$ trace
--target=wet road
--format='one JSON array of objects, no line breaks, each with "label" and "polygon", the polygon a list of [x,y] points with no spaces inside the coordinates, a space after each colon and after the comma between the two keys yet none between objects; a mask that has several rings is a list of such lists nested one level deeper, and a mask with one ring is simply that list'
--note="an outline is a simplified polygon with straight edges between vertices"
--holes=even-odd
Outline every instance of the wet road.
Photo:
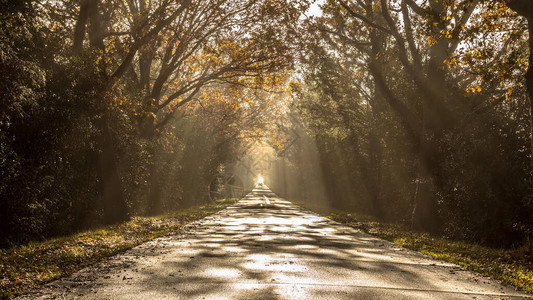
[{"label": "wet road", "polygon": [[411,251],[316,215],[277,197],[265,187],[256,189],[232,207],[193,224],[184,230],[139,246],[106,262],[81,271],[71,277],[57,281],[24,298],[30,299],[40,298],[51,299],[150,299],[523,299],[527,295],[449,263],[438,261],[417,252]]}]

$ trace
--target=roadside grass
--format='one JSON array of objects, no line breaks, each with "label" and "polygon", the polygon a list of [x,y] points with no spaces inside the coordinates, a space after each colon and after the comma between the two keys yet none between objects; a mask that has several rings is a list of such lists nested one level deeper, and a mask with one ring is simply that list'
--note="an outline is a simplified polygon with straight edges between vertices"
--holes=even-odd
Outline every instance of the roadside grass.
[{"label": "roadside grass", "polygon": [[322,206],[296,202],[299,205],[333,220],[344,224],[410,249],[424,253],[439,259],[457,264],[467,269],[495,279],[533,293],[533,258],[528,252],[527,247],[511,249],[501,249],[482,246],[474,243],[452,240],[422,232],[418,232],[411,229],[407,225],[376,222],[372,217],[330,209]]},{"label": "roadside grass", "polygon": [[207,205],[193,207],[160,216],[150,217],[135,217],[127,222],[87,231],[68,236],[50,239],[42,242],[33,242],[28,244],[7,249],[0,249],[0,299],[8,299],[24,293],[42,284],[71,274],[81,269],[104,259],[132,248],[138,245],[171,232],[182,226],[217,212],[237,202],[240,199],[235,198],[231,199],[223,199]]}]

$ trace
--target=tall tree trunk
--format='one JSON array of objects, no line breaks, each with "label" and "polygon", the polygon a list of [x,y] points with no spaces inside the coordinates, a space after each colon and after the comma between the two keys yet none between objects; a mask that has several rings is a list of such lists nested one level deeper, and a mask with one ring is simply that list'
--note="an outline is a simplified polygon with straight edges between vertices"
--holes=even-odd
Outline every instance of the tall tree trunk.
[{"label": "tall tree trunk", "polygon": [[87,25],[89,25],[89,35],[90,45],[99,49],[103,49],[104,47],[102,32],[102,27],[98,0],[80,0],[80,7],[75,26],[73,41],[72,51],[74,55],[81,55],[83,48],[83,43],[85,39]]},{"label": "tall tree trunk", "polygon": [[[162,175],[159,169],[163,162],[157,148],[157,140],[158,134],[155,127],[155,119],[149,115],[140,119],[139,132],[142,137],[148,140],[151,145],[149,150],[151,159],[151,164],[148,170],[149,176],[148,206],[148,214],[155,215],[162,212],[161,193],[161,185]],[[155,106],[152,98],[148,97],[144,102],[144,110],[148,112],[154,111]]]},{"label": "tall tree trunk", "polygon": [[97,48],[102,50],[105,48],[102,29],[103,29],[102,19],[100,13],[99,4],[99,0],[87,0],[88,4],[89,31],[89,37],[90,45]]},{"label": "tall tree trunk", "polygon": [[[529,65],[525,76],[526,78],[526,84],[529,101],[530,117],[530,132],[531,152],[530,157],[531,161],[530,180],[533,186],[533,2],[530,0],[509,0],[507,3],[509,7],[520,15],[526,18],[528,23],[529,38],[528,42],[529,48]],[[529,248],[530,254],[533,254],[533,195],[530,195],[531,216],[530,220],[531,222],[529,230],[530,231],[529,244]]]},{"label": "tall tree trunk", "polygon": [[377,118],[373,123],[374,128],[371,129],[371,133],[369,138],[370,150],[370,166],[372,170],[372,182],[371,187],[372,206],[373,214],[377,217],[381,219],[385,218],[384,211],[384,204],[382,198],[382,177],[383,179],[382,170],[383,163],[382,154],[382,146],[380,142],[380,130],[375,126],[379,126]]},{"label": "tall tree trunk", "polygon": [[[439,232],[441,223],[439,219],[437,199],[436,200],[435,176],[437,172],[435,161],[435,149],[431,144],[442,135],[443,127],[440,127],[441,122],[433,122],[440,119],[439,113],[434,104],[432,95],[423,95],[423,107],[422,130],[420,135],[419,148],[419,163],[417,173],[416,189],[412,217],[412,226],[417,229],[426,230],[433,232]],[[444,61],[447,56],[447,51],[449,43],[446,38],[442,36],[440,32],[445,29],[444,25],[441,21],[441,13],[443,9],[443,5],[442,1],[433,0],[429,1],[432,11],[433,24],[435,24],[434,33],[436,37],[436,41],[430,48],[427,74],[428,80],[431,85],[430,90],[441,95],[446,94],[445,85],[445,78]]]},{"label": "tall tree trunk", "polygon": [[[103,112],[101,117],[95,124],[99,131],[97,142],[98,148],[95,161],[98,180],[98,190],[103,209],[103,220],[105,224],[110,224],[124,221],[128,219],[128,210],[123,191],[122,183],[119,172],[118,163],[112,135],[109,128],[105,92],[111,86],[105,73],[105,68],[101,68],[100,73],[94,76],[100,76],[101,82],[104,82],[102,88],[97,97]],[[89,38],[90,46],[102,50],[105,48],[103,40],[102,29],[103,28],[102,19],[100,15],[99,0],[80,0],[80,9],[76,23],[74,35],[73,50],[73,55],[80,55],[83,50],[83,43],[85,39],[87,26],[89,33]]]},{"label": "tall tree trunk", "polygon": [[[425,125],[423,126],[419,144],[419,154],[417,170],[417,177],[415,190],[411,224],[413,228],[421,230],[426,230],[430,232],[438,232],[440,228],[440,223],[438,211],[438,207],[435,193],[434,170],[430,169],[433,167],[431,161],[432,149]],[[424,115],[427,115],[424,108]]]},{"label": "tall tree trunk", "polygon": [[124,221],[129,219],[127,205],[123,194],[122,183],[120,176],[112,137],[108,125],[108,121],[105,115],[99,120],[97,125],[100,129],[100,133],[98,139],[99,151],[97,154],[97,171],[99,191],[104,212],[104,223],[111,224]]},{"label": "tall tree trunk", "polygon": [[[383,200],[383,145],[381,141],[382,137],[381,123],[383,115],[378,107],[380,104],[376,103],[373,107],[373,116],[372,127],[369,138],[370,148],[370,159],[373,176],[373,184],[372,197],[374,214],[379,218],[385,218],[384,211],[385,204]],[[378,102],[381,101],[381,94],[378,88],[375,88],[374,97]]]},{"label": "tall tree trunk", "polygon": [[[526,74],[526,78],[527,90],[529,98],[530,118],[530,132],[531,152],[530,156],[531,162],[531,177],[530,179],[533,183],[533,11],[530,11],[528,18],[529,40],[529,62],[528,69]],[[533,254],[533,195],[530,195],[531,217],[529,245],[529,250],[530,254]]]},{"label": "tall tree trunk", "polygon": [[87,22],[89,14],[89,1],[85,0],[80,1],[80,8],[76,22],[74,35],[73,42],[72,51],[74,55],[80,55],[83,49],[83,43],[85,38],[85,34]]},{"label": "tall tree trunk", "polygon": [[382,113],[383,103],[382,93],[378,86],[374,85],[372,109],[372,115],[371,126],[369,134],[369,156],[370,182],[369,186],[372,205],[373,214],[380,219],[386,218],[383,200],[383,145],[381,141],[383,136],[383,132],[381,128],[383,120],[383,111]]},{"label": "tall tree trunk", "polygon": [[150,168],[149,191],[148,197],[149,209],[148,213],[151,215],[155,215],[162,212],[161,193],[161,178],[157,162],[154,161]]},{"label": "tall tree trunk", "polygon": [[[370,153],[370,162],[372,170],[372,179],[373,183],[371,189],[371,194],[374,214],[379,218],[384,218],[383,187],[383,146],[381,142],[382,135],[381,124],[383,120],[384,97],[382,89],[376,84],[374,84],[372,96],[372,103],[371,107],[373,116],[369,139]],[[382,33],[377,30],[373,30],[369,33],[371,45],[371,52],[373,60],[378,64],[383,55],[383,43],[384,39]],[[366,17],[371,20],[375,19],[374,13],[371,8],[366,11]],[[374,0],[366,0],[366,4],[368,8],[374,7]]]}]

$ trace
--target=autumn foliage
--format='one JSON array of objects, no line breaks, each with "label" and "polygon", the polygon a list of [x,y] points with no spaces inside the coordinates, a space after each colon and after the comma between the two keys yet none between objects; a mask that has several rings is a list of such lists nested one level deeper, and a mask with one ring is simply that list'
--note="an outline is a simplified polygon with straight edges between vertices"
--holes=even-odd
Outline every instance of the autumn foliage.
[{"label": "autumn foliage", "polygon": [[387,221],[403,222],[417,229],[456,238],[476,241],[495,246],[531,245],[532,227],[531,110],[525,73],[528,69],[528,19],[519,15],[503,1],[458,1],[364,0],[360,1],[324,1],[322,15],[308,20],[302,60],[306,62],[303,84],[299,85],[296,106],[302,113],[317,144],[328,197],[337,208],[349,206]]},{"label": "autumn foliage", "polygon": [[238,147],[244,140],[256,138],[265,124],[264,119],[277,104],[272,95],[283,93],[294,64],[292,48],[284,43],[292,35],[285,30],[297,22],[305,3],[260,0],[242,1],[209,0],[157,1],[117,1],[83,0],[74,1],[1,1],[0,38],[1,89],[2,101],[0,108],[0,226],[2,247],[50,236],[67,233],[93,226],[123,221],[135,215],[151,214],[208,201],[207,187],[214,176],[230,167],[240,153]]}]

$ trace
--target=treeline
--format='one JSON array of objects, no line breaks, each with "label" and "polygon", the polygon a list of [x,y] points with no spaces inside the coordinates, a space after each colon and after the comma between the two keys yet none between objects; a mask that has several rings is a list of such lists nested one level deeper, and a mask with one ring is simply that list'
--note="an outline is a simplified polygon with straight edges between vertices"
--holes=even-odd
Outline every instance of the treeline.
[{"label": "treeline", "polygon": [[217,0],[109,1],[99,0],[61,1],[1,0],[0,5],[0,240],[0,247],[72,232],[89,227],[123,221],[134,215],[154,214],[207,200],[210,180],[229,168],[240,152],[239,145],[263,127],[276,104],[271,95],[285,84],[288,70],[292,67],[292,50],[282,42],[291,36],[284,30],[299,17],[298,8],[281,1],[228,1]]},{"label": "treeline", "polygon": [[528,18],[531,30],[531,9],[527,12],[528,1],[452,1],[368,0],[356,1],[330,0],[323,4],[323,15],[308,19],[303,58],[303,83],[293,86],[297,98],[294,108],[305,122],[317,146],[321,171],[328,200],[338,208],[350,207],[385,221],[409,223],[414,228],[496,246],[518,246],[532,244],[533,213],[530,98],[527,91],[533,92],[533,80],[527,81],[525,75],[530,66],[528,35]]}]

